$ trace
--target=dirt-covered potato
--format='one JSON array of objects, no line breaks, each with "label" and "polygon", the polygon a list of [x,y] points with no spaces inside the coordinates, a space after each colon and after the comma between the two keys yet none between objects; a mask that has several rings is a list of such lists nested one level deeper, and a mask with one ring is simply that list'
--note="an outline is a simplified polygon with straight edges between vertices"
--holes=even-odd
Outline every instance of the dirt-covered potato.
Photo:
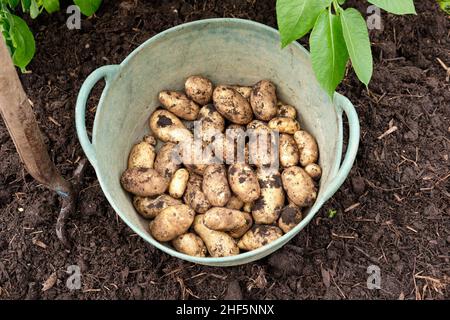
[{"label": "dirt-covered potato", "polygon": [[212,164],[208,165],[204,172],[202,186],[202,190],[209,202],[212,206],[221,207],[225,206],[228,202],[231,196],[231,192],[228,183],[227,174],[226,170],[225,165],[221,164]]},{"label": "dirt-covered potato", "polygon": [[189,178],[187,187],[185,193],[183,197],[184,202],[188,205],[198,213],[205,213],[211,206],[206,196],[202,191],[202,177],[196,174],[191,173]]},{"label": "dirt-covered potato", "polygon": [[237,239],[241,238],[252,226],[253,225],[253,221],[252,217],[250,213],[245,211],[241,213],[245,216],[244,217],[246,222],[244,223],[246,224],[238,228],[232,230],[228,232],[229,235],[234,238]]},{"label": "dirt-covered potato", "polygon": [[277,102],[276,89],[275,85],[271,82],[267,80],[262,80],[255,84],[252,90],[250,97],[250,102],[251,106],[256,118],[264,121],[268,121],[275,117],[277,113]]},{"label": "dirt-covered potato", "polygon": [[178,236],[186,233],[194,221],[195,213],[189,206],[182,204],[180,205],[170,206],[162,210],[149,225],[151,235],[157,240],[163,242],[170,241],[174,239]]},{"label": "dirt-covered potato", "polygon": [[244,202],[240,199],[236,195],[232,194],[226,206],[226,208],[231,209],[237,210],[241,210],[243,208],[244,204]]},{"label": "dirt-covered potato", "polygon": [[156,154],[154,146],[144,140],[134,145],[131,150],[129,155],[128,162],[128,168],[134,168],[138,167],[149,168],[153,168],[155,158]]},{"label": "dirt-covered potato", "polygon": [[300,207],[308,207],[313,205],[316,199],[317,195],[317,191],[313,181],[311,177],[307,174],[305,170],[297,166],[293,166],[284,170],[282,174],[282,181],[284,189],[285,189],[289,199],[295,204]]},{"label": "dirt-covered potato", "polygon": [[193,120],[197,119],[200,107],[193,101],[189,99],[186,95],[180,92],[172,91],[161,91],[158,96],[161,103],[166,109],[182,119],[189,120]]},{"label": "dirt-covered potato", "polygon": [[259,198],[261,192],[257,177],[250,165],[243,163],[236,163],[231,165],[228,170],[228,180],[232,191],[238,198],[244,202],[250,202],[254,201]]},{"label": "dirt-covered potato", "polygon": [[135,208],[144,218],[151,219],[155,218],[162,210],[170,206],[182,204],[181,200],[175,199],[169,195],[163,194],[155,198],[135,196],[133,200],[133,204]]},{"label": "dirt-covered potato", "polygon": [[202,176],[203,176],[204,172],[206,169],[208,165],[206,164],[185,164],[186,167],[190,173],[196,174]]},{"label": "dirt-covered potato", "polygon": [[300,160],[300,164],[304,167],[312,163],[316,163],[318,159],[319,154],[318,147],[316,141],[312,135],[305,131],[298,131],[294,133],[294,138],[297,144],[299,151]]},{"label": "dirt-covered potato", "polygon": [[261,195],[254,203],[252,210],[253,218],[256,224],[272,224],[278,219],[280,212],[284,205],[285,199],[285,194],[283,188],[280,174],[277,170],[260,168],[257,172],[258,179],[261,190]]},{"label": "dirt-covered potato", "polygon": [[160,174],[154,169],[148,168],[133,168],[125,170],[121,177],[121,183],[123,188],[127,191],[135,195],[145,197],[149,197],[158,195],[163,194],[166,190],[168,186],[168,181]]},{"label": "dirt-covered potato", "polygon": [[185,91],[188,97],[197,103],[202,106],[205,105],[211,101],[213,89],[213,85],[211,81],[205,77],[199,76],[189,76],[185,82]]},{"label": "dirt-covered potato", "polygon": [[268,126],[269,128],[273,130],[277,130],[281,133],[286,133],[291,135],[300,130],[300,125],[296,119],[289,118],[285,117],[276,117],[269,121]]},{"label": "dirt-covered potato", "polygon": [[277,135],[269,128],[265,122],[259,120],[255,120],[247,125],[247,134],[249,138],[249,158],[250,164],[255,164],[259,169],[259,167],[275,165],[278,166],[279,148],[277,142]]},{"label": "dirt-covered potato", "polygon": [[238,124],[246,124],[250,122],[253,118],[253,113],[249,103],[243,96],[230,87],[221,85],[216,87],[213,93],[213,98],[214,104],[218,112],[227,119],[232,122]]},{"label": "dirt-covered potato", "polygon": [[244,205],[242,209],[244,212],[251,213],[253,208],[254,203],[252,202],[246,202],[248,203],[244,203]]},{"label": "dirt-covered potato", "polygon": [[225,120],[219,112],[215,108],[212,104],[208,104],[201,108],[199,114],[199,118],[201,126],[200,131],[201,129],[201,135],[200,137],[204,143],[209,143],[213,142],[215,138],[219,133],[223,133],[225,129]]},{"label": "dirt-covered potato", "polygon": [[172,113],[166,110],[162,109],[156,109],[151,116],[149,121],[150,129],[155,135],[158,139],[164,142],[171,142],[176,143],[190,139],[192,140],[192,134],[184,125],[181,120]]},{"label": "dirt-covered potato", "polygon": [[250,96],[252,91],[252,87],[248,86],[231,85],[230,87],[237,91],[240,94],[246,99],[250,99]]},{"label": "dirt-covered potato", "polygon": [[279,102],[278,104],[277,117],[284,117],[294,119],[298,118],[297,117],[297,111],[295,107],[282,103]]},{"label": "dirt-covered potato", "polygon": [[184,168],[180,168],[182,169],[179,169],[174,173],[170,182],[168,191],[169,193],[172,197],[177,199],[182,198],[186,189],[189,178],[189,171]]},{"label": "dirt-covered potato", "polygon": [[302,213],[300,209],[300,208],[293,204],[288,205],[282,209],[279,220],[278,221],[278,226],[282,229],[284,233],[287,233],[295,227],[302,219]]},{"label": "dirt-covered potato", "polygon": [[203,241],[200,237],[193,233],[185,233],[175,238],[172,242],[173,247],[179,252],[192,256],[201,257],[205,257],[207,253],[206,247]]},{"label": "dirt-covered potato", "polygon": [[280,134],[279,141],[279,162],[282,167],[288,167],[293,166],[298,164],[299,160],[299,154],[296,142],[291,135],[285,134]]},{"label": "dirt-covered potato", "polygon": [[227,164],[231,164],[239,162],[243,162],[248,163],[249,159],[249,153],[248,146],[246,143],[245,127],[241,125],[233,124],[226,129],[226,133],[223,142],[223,159]]},{"label": "dirt-covered potato", "polygon": [[221,231],[217,231],[210,229],[205,225],[204,220],[205,215],[201,214],[196,216],[194,222],[193,226],[194,230],[201,238],[205,244],[208,250],[209,254],[213,257],[222,257],[231,256],[239,254],[239,249],[234,239],[230,235],[226,233]]},{"label": "dirt-covered potato", "polygon": [[321,176],[322,172],[322,171],[321,167],[317,164],[316,163],[313,163],[306,165],[304,169],[309,176],[315,180],[319,180]]},{"label": "dirt-covered potato", "polygon": [[157,154],[154,165],[155,170],[165,178],[170,181],[173,175],[181,166],[181,161],[178,148],[176,144],[170,142],[166,142],[160,149]]},{"label": "dirt-covered potato", "polygon": [[231,231],[242,227],[246,225],[245,213],[238,210],[229,209],[221,207],[214,207],[205,212],[204,222],[206,226],[210,229],[218,231]]},{"label": "dirt-covered potato", "polygon": [[254,225],[249,231],[245,233],[239,241],[238,246],[240,249],[248,251],[255,250],[281,237],[283,233],[281,229],[275,226],[271,225]]}]

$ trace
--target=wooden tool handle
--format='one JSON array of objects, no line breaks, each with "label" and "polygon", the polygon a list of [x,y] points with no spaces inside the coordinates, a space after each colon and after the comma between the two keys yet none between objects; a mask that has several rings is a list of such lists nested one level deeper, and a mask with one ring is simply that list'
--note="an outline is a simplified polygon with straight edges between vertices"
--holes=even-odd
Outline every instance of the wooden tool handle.
[{"label": "wooden tool handle", "polygon": [[64,180],[53,163],[50,159],[34,114],[30,103],[24,91],[3,37],[0,32],[0,112],[4,120],[18,152],[27,170],[37,181],[54,190],[64,195],[71,191],[71,184]]}]

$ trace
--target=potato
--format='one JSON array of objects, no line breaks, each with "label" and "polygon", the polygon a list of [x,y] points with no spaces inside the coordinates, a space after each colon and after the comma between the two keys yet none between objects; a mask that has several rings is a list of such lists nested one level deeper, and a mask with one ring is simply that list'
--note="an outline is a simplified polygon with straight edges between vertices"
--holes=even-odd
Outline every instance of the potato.
[{"label": "potato", "polygon": [[225,86],[221,85],[221,86],[216,87],[213,93],[213,98],[214,104],[218,112],[227,119],[232,122],[238,124],[246,124],[250,122],[253,118],[253,113],[249,103],[243,96],[236,91],[230,87]]},{"label": "potato", "polygon": [[311,164],[306,165],[304,169],[309,176],[315,180],[321,179],[320,178],[322,173],[322,169],[321,168],[318,164],[313,163]]},{"label": "potato", "polygon": [[296,142],[299,150],[300,164],[304,167],[310,164],[317,162],[319,153],[318,148],[316,141],[312,135],[305,131],[298,131],[294,133],[294,139]]},{"label": "potato", "polygon": [[228,202],[231,196],[231,192],[228,183],[226,170],[225,165],[221,164],[212,164],[207,166],[206,170],[204,172],[202,186],[202,190],[209,202],[212,206],[221,207],[225,206]]},{"label": "potato", "polygon": [[272,224],[278,219],[280,212],[284,205],[285,199],[285,194],[282,185],[280,173],[276,170],[270,169],[266,169],[260,168],[257,172],[258,179],[261,190],[261,195],[254,203],[252,210],[252,215],[256,224]]},{"label": "potato", "polygon": [[237,210],[241,210],[243,208],[244,204],[245,203],[236,196],[237,195],[232,194],[227,204],[226,203],[226,208],[231,209]]},{"label": "potato", "polygon": [[155,158],[156,154],[154,146],[144,140],[134,145],[130,152],[128,160],[128,169],[138,167],[149,168],[153,168]]},{"label": "potato", "polygon": [[284,117],[294,119],[298,118],[297,117],[297,111],[295,107],[282,103],[279,102],[278,104],[277,117]]},{"label": "potato", "polygon": [[157,172],[170,181],[173,175],[181,166],[181,158],[179,152],[178,145],[170,142],[166,142],[160,149],[157,154],[155,161],[154,167]]},{"label": "potato", "polygon": [[246,99],[248,100],[250,97],[252,91],[252,87],[248,86],[231,85],[230,87],[237,91],[240,94]]},{"label": "potato", "polygon": [[242,212],[242,213],[244,216],[246,222],[245,225],[242,226],[238,228],[232,230],[228,232],[229,235],[234,238],[237,239],[241,238],[252,226],[253,224],[253,220],[251,214],[247,212]]},{"label": "potato", "polygon": [[201,257],[205,257],[207,253],[206,247],[203,241],[200,237],[193,233],[185,233],[175,238],[172,242],[173,247],[179,252],[192,256]]},{"label": "potato", "polygon": [[308,207],[312,205],[316,199],[317,195],[317,191],[313,181],[311,177],[301,168],[297,166],[293,166],[284,170],[282,174],[282,181],[284,189],[285,189],[289,199],[295,204],[300,207]]},{"label": "potato", "polygon": [[267,166],[271,165],[278,166],[278,162],[279,148],[277,142],[277,137],[267,125],[263,122],[258,120],[253,120],[247,127],[247,134],[249,137],[249,154],[250,156],[249,163],[257,166],[258,167]]},{"label": "potato", "polygon": [[268,123],[268,127],[273,130],[277,130],[281,133],[293,134],[298,131],[300,130],[300,126],[297,120],[295,119],[284,117],[277,117],[273,119]]},{"label": "potato", "polygon": [[159,100],[166,109],[182,119],[189,120],[193,120],[197,119],[200,107],[194,102],[181,92],[171,91],[161,91],[159,94]]},{"label": "potato", "polygon": [[278,226],[282,229],[284,233],[287,233],[295,227],[302,219],[302,213],[300,209],[300,208],[293,204],[289,204],[289,205],[283,208],[281,212],[280,217],[278,221]]},{"label": "potato", "polygon": [[171,197],[170,195],[162,194],[156,198],[135,196],[133,200],[133,204],[136,209],[144,218],[151,219],[155,218],[162,210],[170,206],[182,204],[183,203],[179,200]]},{"label": "potato", "polygon": [[223,133],[225,129],[225,120],[219,112],[215,108],[212,104],[208,104],[200,109],[199,115],[201,135],[200,136],[203,142],[208,143],[208,144],[214,141],[216,136],[220,133]]},{"label": "potato", "polygon": [[189,172],[202,176],[203,176],[204,172],[206,169],[208,165],[206,164],[185,164],[185,165]]},{"label": "potato", "polygon": [[157,139],[153,136],[154,135],[148,134],[144,136],[143,141],[144,141],[148,143],[153,146],[156,146],[157,144]]},{"label": "potato", "polygon": [[186,189],[189,178],[189,171],[183,168],[181,168],[176,171],[173,175],[169,185],[169,189],[168,190],[170,195],[174,198],[178,199],[182,197],[183,196]]},{"label": "potato", "polygon": [[121,183],[124,189],[129,192],[135,195],[140,196],[146,197],[159,195],[165,192],[168,186],[168,181],[154,169],[148,168],[133,168],[125,170],[121,177]]},{"label": "potato", "polygon": [[240,249],[248,251],[255,250],[281,237],[283,234],[282,230],[275,226],[269,225],[254,225],[248,232],[244,234],[238,243],[238,246]]},{"label": "potato", "polygon": [[282,167],[288,167],[296,165],[299,163],[299,154],[296,142],[291,135],[285,134],[281,134],[279,138],[279,162]]},{"label": "potato", "polygon": [[251,106],[256,118],[261,120],[268,121],[275,117],[277,113],[277,102],[276,89],[275,85],[271,82],[267,80],[262,80],[255,84],[250,96],[250,102]]},{"label": "potato", "polygon": [[244,205],[242,209],[244,212],[251,213],[252,211],[252,210],[254,203],[252,202],[246,202],[248,203],[244,203]]},{"label": "potato", "polygon": [[241,228],[247,224],[245,213],[237,210],[229,209],[221,207],[213,207],[206,212],[204,219],[205,226],[212,230],[221,231],[231,231],[236,229]]},{"label": "potato", "polygon": [[209,253],[213,257],[220,257],[231,256],[239,254],[239,249],[235,240],[231,236],[224,232],[212,230],[206,227],[204,220],[205,215],[202,214],[195,217],[193,227],[196,233],[201,237],[207,248]]},{"label": "potato", "polygon": [[198,213],[205,213],[211,206],[206,196],[202,191],[202,177],[196,174],[191,174],[189,178],[187,187],[185,193],[183,197],[185,203],[188,205]]},{"label": "potato", "polygon": [[151,235],[157,240],[163,242],[170,241],[174,239],[178,236],[186,233],[194,221],[195,213],[189,206],[182,204],[180,205],[170,206],[162,210],[149,225]]},{"label": "potato", "polygon": [[251,167],[247,164],[243,163],[237,163],[230,166],[228,172],[228,180],[232,191],[238,198],[244,202],[250,202],[254,201],[259,198],[261,193],[260,188],[257,177],[255,173]]},{"label": "potato", "polygon": [[246,139],[246,130],[244,126],[240,125],[232,124],[227,128],[225,137],[223,141],[223,157],[224,161],[228,164],[232,164],[240,162],[244,163],[248,163],[249,159],[249,151],[248,146],[245,141]]},{"label": "potato", "polygon": [[185,91],[188,97],[198,104],[202,106],[207,104],[211,101],[213,90],[213,86],[212,82],[208,79],[202,76],[195,75],[187,78],[185,82]]},{"label": "potato", "polygon": [[170,142],[177,143],[188,139],[192,139],[192,134],[184,125],[179,118],[172,113],[166,110],[160,109],[156,109],[151,116],[149,122],[150,127],[152,131],[158,139],[164,142]]}]

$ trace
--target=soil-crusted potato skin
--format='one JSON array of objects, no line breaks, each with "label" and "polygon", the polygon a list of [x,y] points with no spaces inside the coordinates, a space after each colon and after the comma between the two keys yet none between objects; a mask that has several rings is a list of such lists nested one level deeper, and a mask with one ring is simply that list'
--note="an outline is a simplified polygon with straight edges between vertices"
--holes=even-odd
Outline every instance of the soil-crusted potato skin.
[{"label": "soil-crusted potato skin", "polygon": [[128,168],[142,167],[145,168],[153,168],[156,154],[155,149],[153,145],[144,140],[134,145],[130,152],[128,160]]},{"label": "soil-crusted potato skin", "polygon": [[157,172],[170,181],[173,175],[181,166],[181,161],[178,148],[178,145],[170,142],[167,142],[161,147],[156,156],[154,167]]},{"label": "soil-crusted potato skin", "polygon": [[300,207],[305,207],[312,206],[316,199],[317,195],[317,191],[313,181],[311,177],[307,174],[305,170],[297,166],[293,166],[284,170],[282,174],[282,180],[284,189],[285,189],[289,199],[295,204]]},{"label": "soil-crusted potato skin", "polygon": [[221,207],[214,207],[205,212],[204,222],[206,226],[210,229],[218,231],[231,231],[242,227],[248,224],[247,223],[245,213],[238,210],[229,209]]},{"label": "soil-crusted potato skin", "polygon": [[261,192],[257,177],[250,165],[243,163],[237,163],[230,166],[228,170],[228,179],[231,189],[236,196],[245,203],[254,201],[259,198]]},{"label": "soil-crusted potato skin", "polygon": [[182,204],[180,205],[170,206],[162,210],[149,225],[151,235],[157,240],[163,242],[170,241],[174,239],[178,236],[186,233],[194,221],[195,213],[189,206]]},{"label": "soil-crusted potato skin", "polygon": [[235,90],[230,87],[221,85],[216,87],[213,93],[213,98],[214,104],[218,112],[227,119],[232,122],[238,124],[246,124],[252,121],[253,117],[253,113],[249,103],[244,97]]},{"label": "soil-crusted potato skin", "polygon": [[279,143],[279,159],[281,167],[288,167],[296,165],[299,163],[299,154],[296,142],[291,135],[285,134],[280,134]]},{"label": "soil-crusted potato skin", "polygon": [[282,209],[279,220],[278,221],[278,225],[283,232],[287,233],[291,230],[299,223],[300,223],[303,217],[300,208],[293,204],[288,205]]},{"label": "soil-crusted potato skin", "polygon": [[151,219],[155,218],[162,210],[170,206],[182,204],[181,200],[175,199],[168,195],[163,194],[155,198],[135,196],[133,200],[133,204],[136,209],[144,218]]},{"label": "soil-crusted potato skin", "polygon": [[164,142],[171,142],[176,143],[184,141],[188,139],[192,139],[192,134],[185,126],[180,119],[170,112],[166,110],[162,109],[158,109],[153,112],[149,120],[150,129],[156,137],[160,140]]},{"label": "soil-crusted potato skin", "polygon": [[166,190],[168,186],[168,181],[154,169],[148,168],[132,168],[126,170],[121,177],[121,183],[123,188],[127,191],[135,195],[145,197],[149,197],[158,195],[163,194]]},{"label": "soil-crusted potato skin", "polygon": [[206,247],[203,241],[200,237],[193,233],[185,233],[175,238],[172,242],[172,246],[178,251],[185,254],[192,256],[201,257],[205,257],[207,253]]},{"label": "soil-crusted potato skin", "polygon": [[205,213],[211,206],[206,196],[202,190],[202,177],[196,174],[191,174],[189,178],[187,187],[183,198],[185,203],[188,205],[198,213]]},{"label": "soil-crusted potato skin", "polygon": [[255,84],[252,90],[250,97],[250,103],[253,111],[257,119],[265,121],[269,121],[276,116],[278,108],[277,105],[276,87],[273,83],[267,80],[262,80]]},{"label": "soil-crusted potato skin", "polygon": [[279,131],[281,133],[291,134],[291,135],[300,130],[300,125],[296,119],[289,118],[285,117],[277,117],[269,121],[268,126],[270,129]]},{"label": "soil-crusted potato skin", "polygon": [[205,215],[201,214],[196,216],[194,222],[194,231],[201,237],[207,248],[209,253],[213,257],[222,257],[231,256],[239,254],[239,249],[235,240],[228,234],[224,232],[212,230],[207,227],[204,223],[204,219]]},{"label": "soil-crusted potato skin", "polygon": [[283,236],[283,233],[281,229],[275,226],[271,225],[254,225],[249,231],[244,234],[238,243],[238,246],[240,249],[248,251],[255,250]]},{"label": "soil-crusted potato skin", "polygon": [[307,132],[302,130],[303,131],[298,131],[294,133],[294,138],[297,144],[299,151],[300,160],[300,164],[304,167],[309,164],[316,163],[318,159],[319,154],[318,147],[316,141],[312,135]]},{"label": "soil-crusted potato skin", "polygon": [[263,169],[258,169],[257,174],[259,183],[261,190],[261,197],[255,201],[252,210],[252,215],[256,224],[273,224],[278,218],[285,201],[285,194],[282,185],[280,173],[276,170],[272,169]]},{"label": "soil-crusted potato skin", "polygon": [[174,91],[161,91],[159,94],[159,100],[164,107],[175,115],[182,119],[187,120],[193,120],[197,119],[200,107],[193,101],[189,99],[186,95],[180,92]]},{"label": "soil-crusted potato skin", "polygon": [[201,106],[205,105],[211,101],[213,90],[213,86],[212,82],[208,79],[201,76],[195,75],[187,78],[185,82],[185,91],[188,97]]},{"label": "soil-crusted potato skin", "polygon": [[229,187],[225,165],[221,164],[212,164],[208,165],[204,172],[202,184],[202,189],[209,202],[213,206],[220,207],[224,207],[228,202],[231,196],[231,192]]},{"label": "soil-crusted potato skin", "polygon": [[169,193],[172,197],[177,199],[182,198],[185,192],[189,178],[189,172],[186,168],[181,168],[176,171],[173,175],[169,185]]}]

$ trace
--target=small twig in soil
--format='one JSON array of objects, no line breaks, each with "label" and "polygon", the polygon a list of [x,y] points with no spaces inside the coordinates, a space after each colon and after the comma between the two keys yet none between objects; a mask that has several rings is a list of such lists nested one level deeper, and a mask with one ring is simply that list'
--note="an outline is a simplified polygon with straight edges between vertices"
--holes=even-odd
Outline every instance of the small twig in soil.
[{"label": "small twig in soil", "polygon": [[436,58],[439,63],[446,72],[447,73],[446,80],[448,83],[450,79],[450,67],[447,66],[440,58]]},{"label": "small twig in soil", "polygon": [[360,205],[359,201],[358,203],[352,204],[352,205],[345,209],[344,210],[345,213],[353,210],[360,206]]}]

